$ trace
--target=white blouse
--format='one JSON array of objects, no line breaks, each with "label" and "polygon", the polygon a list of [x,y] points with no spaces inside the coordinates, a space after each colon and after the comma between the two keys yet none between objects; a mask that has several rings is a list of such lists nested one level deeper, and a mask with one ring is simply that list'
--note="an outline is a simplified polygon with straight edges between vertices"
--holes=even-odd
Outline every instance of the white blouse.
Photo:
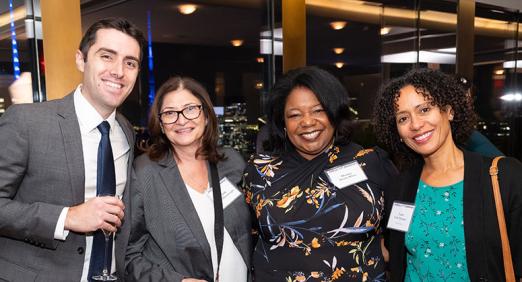
[{"label": "white blouse", "polygon": [[[211,187],[207,188],[205,192],[201,193],[197,191],[185,183],[185,185],[201,222],[206,237],[211,249],[211,254],[213,267],[214,277],[216,277],[217,265],[217,250],[214,232],[214,208],[212,188]],[[226,282],[247,281],[247,267],[240,253],[234,244],[226,228],[224,228],[224,237],[223,248],[220,267],[219,278],[219,282]]]}]

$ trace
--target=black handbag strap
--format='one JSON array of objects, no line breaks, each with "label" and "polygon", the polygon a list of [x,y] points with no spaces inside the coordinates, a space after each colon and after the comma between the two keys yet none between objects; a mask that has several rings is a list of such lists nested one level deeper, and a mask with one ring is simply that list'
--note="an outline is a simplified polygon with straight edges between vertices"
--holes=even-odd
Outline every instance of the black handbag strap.
[{"label": "black handbag strap", "polygon": [[219,281],[219,274],[220,262],[223,248],[224,234],[224,215],[220,184],[219,177],[216,164],[211,162],[210,165],[211,180],[213,192],[214,210],[214,232],[218,259],[217,264],[217,270],[216,274],[215,281]]}]

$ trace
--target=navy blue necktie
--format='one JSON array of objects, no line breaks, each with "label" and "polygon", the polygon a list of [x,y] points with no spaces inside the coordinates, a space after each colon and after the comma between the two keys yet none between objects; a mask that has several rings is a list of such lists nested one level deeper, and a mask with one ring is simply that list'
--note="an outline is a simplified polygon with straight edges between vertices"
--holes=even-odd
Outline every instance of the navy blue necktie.
[{"label": "navy blue necktie", "polygon": [[[96,187],[97,191],[97,196],[103,195],[104,196],[115,195],[116,189],[115,170],[112,149],[109,136],[110,126],[107,121],[104,121],[97,127],[102,136],[98,147],[97,168],[97,183]],[[105,238],[103,233],[101,230],[97,230],[94,234],[88,276],[88,280],[90,280],[92,276],[102,274],[105,251]],[[107,259],[107,268],[110,270],[112,259],[112,234],[109,243],[109,255]]]}]

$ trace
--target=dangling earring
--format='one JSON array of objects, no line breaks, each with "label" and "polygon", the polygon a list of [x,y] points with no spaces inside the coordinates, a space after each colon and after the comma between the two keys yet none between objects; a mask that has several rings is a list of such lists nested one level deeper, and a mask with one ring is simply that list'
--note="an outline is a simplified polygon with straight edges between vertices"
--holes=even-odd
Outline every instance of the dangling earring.
[{"label": "dangling earring", "polygon": [[400,142],[403,143],[403,139],[401,138],[400,137]]}]

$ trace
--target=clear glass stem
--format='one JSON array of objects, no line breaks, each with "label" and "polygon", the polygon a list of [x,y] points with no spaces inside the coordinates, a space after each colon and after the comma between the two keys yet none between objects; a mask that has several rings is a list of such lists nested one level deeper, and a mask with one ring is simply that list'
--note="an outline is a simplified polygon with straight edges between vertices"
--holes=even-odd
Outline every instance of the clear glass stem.
[{"label": "clear glass stem", "polygon": [[107,264],[107,258],[108,260],[110,250],[109,249],[109,242],[111,233],[106,231],[103,231],[105,239],[105,252],[103,270],[103,276],[109,276]]}]

